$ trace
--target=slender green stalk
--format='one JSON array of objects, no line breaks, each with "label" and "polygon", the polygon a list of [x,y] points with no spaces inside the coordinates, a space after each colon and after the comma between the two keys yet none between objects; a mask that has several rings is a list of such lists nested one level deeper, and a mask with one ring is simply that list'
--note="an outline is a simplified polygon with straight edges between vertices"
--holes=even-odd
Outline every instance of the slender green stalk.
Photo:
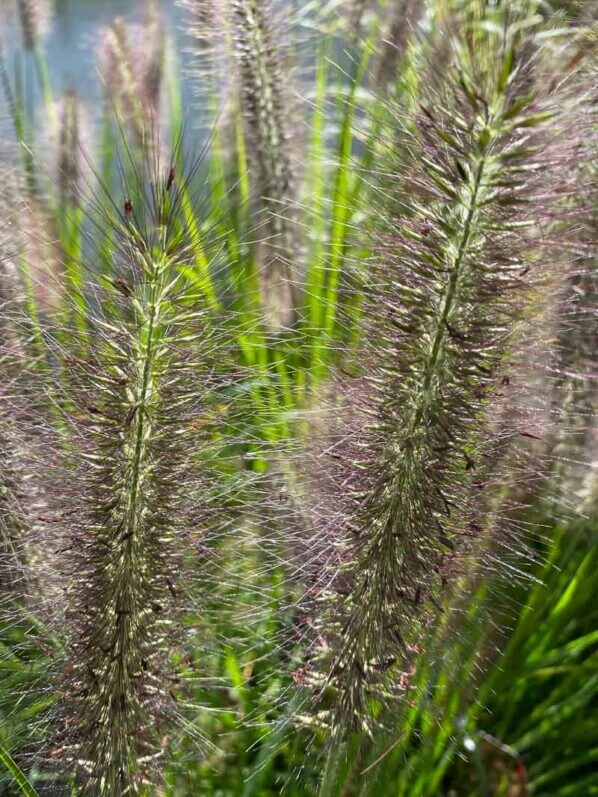
[{"label": "slender green stalk", "polygon": [[38,797],[38,793],[12,758],[7,750],[0,745],[0,762],[4,768],[8,771],[24,797]]}]

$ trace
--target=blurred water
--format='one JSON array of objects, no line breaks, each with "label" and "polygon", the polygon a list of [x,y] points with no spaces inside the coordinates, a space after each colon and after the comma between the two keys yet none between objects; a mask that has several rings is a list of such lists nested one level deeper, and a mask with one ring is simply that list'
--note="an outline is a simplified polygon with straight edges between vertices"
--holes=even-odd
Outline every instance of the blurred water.
[{"label": "blurred water", "polygon": [[[101,87],[98,71],[100,32],[117,16],[133,21],[142,19],[144,3],[140,0],[50,0],[52,12],[48,29],[43,41],[43,47],[55,95],[59,98],[67,89],[74,89],[86,108],[91,119],[97,118],[100,107]],[[189,44],[182,31],[182,11],[173,0],[160,0],[162,18],[176,58],[179,64],[184,66],[189,60],[185,51]],[[14,55],[21,47],[21,32],[14,15],[9,13],[9,3],[0,1],[0,41],[10,72]],[[0,134],[5,137],[10,131],[3,96],[0,96]],[[24,74],[26,83],[36,84],[31,56],[24,56]],[[30,86],[27,90],[29,102],[36,106],[40,103],[39,92]],[[183,93],[186,105],[191,98],[192,92],[190,82],[183,77]]]},{"label": "blurred water", "polygon": [[[98,70],[102,32],[117,16],[133,22],[143,20],[147,0],[38,0],[43,5],[47,4],[51,9],[50,20],[43,38],[43,50],[55,98],[59,99],[68,90],[74,90],[83,106],[83,128],[91,133],[102,112],[102,88]],[[34,118],[35,139],[41,147],[46,139],[44,128],[47,118],[44,109],[33,55],[23,51],[21,30],[15,11],[17,0],[0,0],[0,47],[12,81],[18,57],[22,69],[23,89],[28,118]],[[209,137],[208,131],[200,123],[194,96],[197,83],[189,78],[192,43],[184,31],[184,12],[175,0],[158,0],[161,16],[169,43],[168,53],[174,58],[174,68],[180,77],[187,130],[194,129],[199,135],[197,141],[201,143]],[[14,140],[14,132],[3,93],[0,90],[0,143]],[[313,56],[314,48],[301,46],[299,53],[299,75],[307,75],[311,69],[308,65]],[[282,0],[281,6],[294,16],[303,4],[303,0]],[[168,108],[168,97],[163,96],[164,104]],[[342,49],[337,47],[337,59]]]},{"label": "blurred water", "polygon": [[[50,31],[46,38],[45,45],[50,72],[59,91],[69,88],[75,88],[83,101],[94,101],[99,95],[99,89],[96,69],[98,50],[98,32],[118,16],[128,19],[140,19],[143,12],[143,4],[138,0],[54,0],[54,13]],[[180,45],[181,41],[180,25],[181,10],[172,0],[163,0],[160,4],[163,18],[169,33]]]}]

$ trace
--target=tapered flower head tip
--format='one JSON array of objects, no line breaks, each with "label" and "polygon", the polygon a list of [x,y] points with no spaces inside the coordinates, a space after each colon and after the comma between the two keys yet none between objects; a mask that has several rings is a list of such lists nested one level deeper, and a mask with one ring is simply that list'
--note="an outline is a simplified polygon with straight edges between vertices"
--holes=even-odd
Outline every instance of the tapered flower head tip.
[{"label": "tapered flower head tip", "polygon": [[39,46],[48,32],[51,24],[52,16],[52,6],[50,0],[17,0],[17,8],[20,22],[23,41],[23,45],[26,50],[33,50]]},{"label": "tapered flower head tip", "polygon": [[63,209],[80,207],[93,193],[94,178],[90,155],[93,145],[91,129],[86,109],[74,89],[69,89],[56,101],[53,124],[49,134],[49,143],[54,163],[54,172],[60,201]]},{"label": "tapered flower head tip", "polygon": [[[228,107],[232,114],[241,114],[243,145],[247,152],[256,255],[261,283],[260,290],[265,322],[270,329],[281,331],[293,324],[300,298],[301,268],[295,230],[297,178],[295,166],[298,136],[294,122],[296,106],[291,59],[294,41],[289,34],[291,26],[283,17],[279,5],[271,1],[255,3],[250,0],[228,0],[215,6],[186,0],[188,26],[198,48],[195,70],[198,74],[198,83],[203,86],[211,70],[215,92],[220,92],[223,84],[228,88]],[[238,134],[234,120],[233,135],[223,126],[223,139],[230,144],[229,149],[236,147]],[[205,43],[208,32],[211,48],[206,49]]]},{"label": "tapered flower head tip", "polygon": [[416,35],[418,23],[425,13],[425,3],[421,0],[402,0],[392,6],[380,32],[374,64],[372,68],[375,85],[381,89],[386,86],[391,86],[397,75],[401,65],[406,63],[412,38]]},{"label": "tapered flower head tip", "polygon": [[159,125],[165,51],[165,32],[159,16],[150,14],[143,23],[135,24],[118,18],[104,30],[100,38],[99,52],[100,70],[107,96],[119,120],[133,136],[136,145],[154,143],[155,134]]}]

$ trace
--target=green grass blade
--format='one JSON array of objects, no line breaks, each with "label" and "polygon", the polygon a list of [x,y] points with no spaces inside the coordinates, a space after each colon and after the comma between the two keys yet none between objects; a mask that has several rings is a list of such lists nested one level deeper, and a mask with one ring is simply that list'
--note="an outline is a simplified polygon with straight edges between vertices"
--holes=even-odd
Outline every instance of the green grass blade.
[{"label": "green grass blade", "polygon": [[26,797],[39,797],[38,793],[28,780],[6,749],[0,745],[0,762],[9,773],[19,788],[22,794]]}]

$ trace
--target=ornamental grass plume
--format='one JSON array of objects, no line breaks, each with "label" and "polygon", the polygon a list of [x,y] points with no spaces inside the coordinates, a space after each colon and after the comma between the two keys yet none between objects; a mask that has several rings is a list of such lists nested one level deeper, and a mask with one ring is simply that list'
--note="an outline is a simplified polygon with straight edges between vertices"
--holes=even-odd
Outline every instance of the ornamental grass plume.
[{"label": "ornamental grass plume", "polygon": [[[254,203],[256,210],[256,225],[260,238],[259,266],[262,279],[262,300],[267,324],[276,331],[292,323],[298,303],[298,280],[292,216],[295,199],[295,181],[291,153],[291,122],[293,106],[289,85],[289,53],[285,41],[285,30],[279,19],[281,11],[272,0],[224,0],[217,4],[205,4],[197,0],[185,0],[189,29],[201,48],[200,57],[206,57],[205,42],[208,24],[212,37],[230,50],[234,79],[230,85],[243,118],[249,153],[249,163],[254,190]],[[211,60],[218,71],[218,55],[213,54]]]},{"label": "ornamental grass plume", "polygon": [[177,709],[169,667],[169,655],[185,635],[177,620],[183,602],[186,566],[212,509],[206,453],[210,438],[210,419],[217,393],[227,379],[220,327],[209,325],[202,307],[186,283],[182,271],[192,257],[192,245],[180,223],[182,193],[188,192],[191,173],[177,174],[174,166],[148,165],[123,187],[123,193],[103,210],[103,224],[112,229],[112,273],[96,293],[97,310],[89,310],[89,353],[83,354],[80,340],[73,341],[73,353],[57,351],[69,376],[70,388],[62,403],[67,409],[68,437],[53,467],[56,477],[49,492],[57,497],[51,530],[62,528],[56,564],[66,584],[64,600],[69,652],[62,685],[64,716],[57,744],[69,766],[77,769],[80,793],[111,795],[137,793],[154,780],[164,749],[165,728]]},{"label": "ornamental grass plume", "polygon": [[17,0],[17,9],[20,22],[23,42],[23,46],[25,50],[35,50],[40,44],[43,38],[47,33],[51,18],[51,3],[47,0]]},{"label": "ornamental grass plume", "polygon": [[[42,527],[39,518],[46,506],[37,468],[36,453],[45,441],[37,411],[48,402],[41,389],[43,368],[37,345],[40,341],[32,318],[27,311],[28,300],[20,262],[20,230],[14,222],[22,213],[24,181],[18,171],[0,164],[0,362],[0,709],[1,716],[0,743],[4,751],[8,750],[20,766],[32,767],[33,757],[43,744],[48,729],[46,712],[49,702],[49,674],[54,653],[54,643],[43,627],[44,607],[52,597],[52,574],[47,572],[48,556],[39,543]],[[10,793],[14,783],[4,770],[0,775],[0,793]]]},{"label": "ornamental grass plume", "polygon": [[143,24],[137,25],[129,24],[119,17],[102,34],[100,49],[101,72],[107,96],[114,107],[120,120],[130,132],[135,145],[141,148],[151,142],[151,136],[159,123],[165,46],[164,30],[158,13],[153,4],[149,4]]},{"label": "ornamental grass plume", "polygon": [[348,18],[348,22],[349,30],[353,37],[359,36],[362,32],[362,26],[364,18],[369,11],[374,11],[375,14],[378,10],[378,3],[367,0],[352,0],[348,4],[346,11]]},{"label": "ornamental grass plume", "polygon": [[[14,427],[7,409],[10,399],[5,395],[4,390],[0,394],[2,405],[0,412],[0,455],[2,462],[0,473],[0,617],[4,618],[7,606],[24,593],[24,549],[25,519],[22,506],[21,475],[17,458],[19,444],[16,437]],[[0,358],[0,365],[5,366],[4,360]]]},{"label": "ornamental grass plume", "polygon": [[81,129],[81,108],[76,92],[72,91],[67,91],[58,109],[57,154],[57,178],[61,205],[77,207],[80,203],[82,184],[82,152]]},{"label": "ornamental grass plume", "polygon": [[1,167],[2,185],[0,192],[0,591],[0,621],[8,621],[3,630],[15,629],[33,606],[40,607],[46,595],[37,580],[38,559],[36,541],[40,526],[36,514],[43,512],[44,499],[35,475],[35,451],[40,444],[39,409],[46,400],[40,385],[44,367],[39,356],[39,330],[28,312],[28,298],[20,262],[23,232],[15,221],[22,219],[26,209],[21,197],[24,182],[15,169]]},{"label": "ornamental grass plume", "polygon": [[26,266],[27,281],[39,312],[46,318],[51,318],[60,310],[65,298],[64,259],[53,229],[53,221],[50,216],[48,209],[41,200],[31,198],[27,204],[22,207],[14,222],[19,232],[17,242],[21,263]]},{"label": "ornamental grass plume", "polygon": [[[575,122],[578,132],[576,167],[571,177],[576,189],[570,205],[575,227],[569,272],[561,295],[561,310],[556,327],[557,345],[549,365],[554,382],[552,402],[555,430],[550,444],[553,461],[553,490],[561,509],[569,513],[590,508],[597,475],[598,459],[597,415],[598,411],[598,371],[595,360],[598,343],[598,281],[597,258],[598,200],[598,112],[594,97],[598,88],[598,67],[591,54],[598,30],[594,24],[586,39],[579,42],[574,52],[569,48],[558,54],[567,72],[574,64],[581,63],[581,67],[573,70],[573,80],[578,100],[575,110]],[[582,6],[582,17],[589,9]]]},{"label": "ornamental grass plume", "polygon": [[391,3],[388,12],[388,17],[383,27],[374,69],[374,84],[380,92],[393,83],[400,65],[405,57],[411,36],[424,11],[424,3],[420,0],[403,0],[399,2]]},{"label": "ornamental grass plume", "polygon": [[328,713],[333,730],[372,729],[382,705],[409,690],[409,672],[429,625],[446,607],[455,578],[463,572],[491,529],[500,474],[492,476],[495,446],[512,445],[530,433],[523,429],[506,441],[498,425],[506,379],[504,368],[516,357],[519,334],[530,314],[541,316],[543,307],[554,299],[555,257],[549,233],[563,198],[559,191],[560,149],[554,146],[556,100],[534,84],[534,71],[540,56],[532,31],[525,32],[525,11],[480,8],[481,14],[458,15],[450,31],[453,62],[440,77],[422,83],[423,96],[411,119],[397,109],[390,141],[390,168],[384,168],[384,222],[378,232],[376,263],[365,314],[367,321],[359,362],[368,362],[367,374],[356,378],[348,390],[347,418],[329,452],[332,462],[325,531],[318,527],[310,541],[332,540],[315,564],[306,614],[315,618],[316,649],[304,679],[317,685],[322,716]]},{"label": "ornamental grass plume", "polygon": [[4,203],[0,203],[0,620],[4,620],[6,613],[15,600],[22,598],[25,593],[25,574],[24,555],[26,520],[23,498],[23,473],[19,455],[21,444],[14,415],[14,387],[19,347],[15,326],[15,310],[18,302],[17,277],[14,262],[15,254],[12,228],[5,213]]},{"label": "ornamental grass plume", "polygon": [[290,159],[290,131],[288,125],[289,105],[284,75],[285,55],[277,39],[279,34],[274,27],[274,7],[266,0],[235,0],[231,2],[232,18],[232,35],[239,72],[239,93],[249,141],[257,170],[257,189],[263,202],[267,220],[264,230],[264,292],[266,307],[270,308],[274,325],[288,323],[296,303],[293,298],[294,282],[292,275],[290,213],[293,194],[293,172]]},{"label": "ornamental grass plume", "polygon": [[[0,397],[2,404],[0,412],[0,454],[2,461],[0,472],[0,621],[4,623],[15,601],[22,601],[26,594],[26,559],[25,550],[26,516],[23,506],[24,501],[23,474],[19,454],[22,443],[9,410],[10,396],[6,395],[6,388],[3,388]],[[4,360],[0,358],[0,365],[5,366]]]}]

